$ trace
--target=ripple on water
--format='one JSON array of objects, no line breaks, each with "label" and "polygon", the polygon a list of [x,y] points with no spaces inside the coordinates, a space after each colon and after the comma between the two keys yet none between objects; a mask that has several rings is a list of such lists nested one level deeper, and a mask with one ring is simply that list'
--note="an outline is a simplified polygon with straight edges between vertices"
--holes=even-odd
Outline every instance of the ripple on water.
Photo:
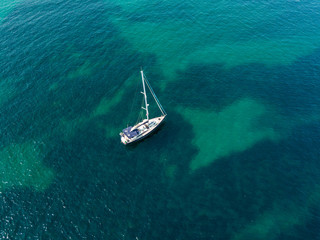
[{"label": "ripple on water", "polygon": [[49,168],[45,166],[43,162],[44,154],[42,151],[42,145],[32,141],[20,144],[12,144],[4,148],[0,152],[0,171],[1,177],[0,190],[1,190],[19,187],[28,187],[32,188],[37,191],[42,191],[48,188],[53,180],[54,176],[54,172]]}]

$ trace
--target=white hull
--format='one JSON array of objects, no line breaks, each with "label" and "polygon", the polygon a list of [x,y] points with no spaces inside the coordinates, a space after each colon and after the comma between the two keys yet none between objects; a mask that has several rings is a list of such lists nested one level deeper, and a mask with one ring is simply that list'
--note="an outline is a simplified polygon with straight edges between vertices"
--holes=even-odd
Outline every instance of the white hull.
[{"label": "white hull", "polygon": [[136,142],[141,140],[149,135],[160,126],[164,119],[165,119],[166,115],[163,116],[150,119],[147,121],[145,120],[139,123],[132,127],[132,129],[137,129],[138,131],[138,135],[134,136],[135,137],[130,138],[125,134],[122,131],[120,134],[121,138],[121,142],[125,145]]}]

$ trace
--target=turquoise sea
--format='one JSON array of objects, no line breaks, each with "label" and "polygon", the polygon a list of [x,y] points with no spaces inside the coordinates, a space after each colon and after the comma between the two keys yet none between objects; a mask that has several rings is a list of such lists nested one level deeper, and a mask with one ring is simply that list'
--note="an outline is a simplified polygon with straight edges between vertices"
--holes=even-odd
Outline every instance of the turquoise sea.
[{"label": "turquoise sea", "polygon": [[[320,3],[316,0],[232,0],[201,1],[189,0],[129,1],[117,0],[0,0],[0,239],[33,239],[184,240],[320,240]],[[134,124],[140,110],[140,68],[142,67],[168,115],[165,123],[156,134],[133,146],[122,146],[118,133],[129,124]],[[155,109],[150,114],[156,115]]]}]

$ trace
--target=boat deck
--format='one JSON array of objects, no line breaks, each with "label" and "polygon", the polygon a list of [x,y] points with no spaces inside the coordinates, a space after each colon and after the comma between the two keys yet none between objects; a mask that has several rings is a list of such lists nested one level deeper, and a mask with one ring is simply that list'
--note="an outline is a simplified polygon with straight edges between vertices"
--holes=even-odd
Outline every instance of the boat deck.
[{"label": "boat deck", "polygon": [[145,120],[139,123],[132,127],[129,127],[125,129],[120,133],[121,137],[121,142],[126,145],[127,144],[135,142],[140,140],[144,138],[150,134],[161,124],[165,117],[165,115],[163,116],[151,119],[149,121],[145,121]]}]

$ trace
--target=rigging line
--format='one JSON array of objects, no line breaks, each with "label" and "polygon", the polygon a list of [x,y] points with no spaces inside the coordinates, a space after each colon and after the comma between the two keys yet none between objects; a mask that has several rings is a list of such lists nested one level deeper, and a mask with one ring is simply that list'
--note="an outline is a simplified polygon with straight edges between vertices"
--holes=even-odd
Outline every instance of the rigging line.
[{"label": "rigging line", "polygon": [[149,89],[157,104],[159,108],[163,115],[167,115],[167,114],[164,109],[160,103],[160,102],[156,96],[153,90],[146,77],[144,75],[145,81],[146,82]]},{"label": "rigging line", "polygon": [[159,100],[156,96],[151,86],[146,77],[145,78],[146,82],[148,87],[154,98],[158,106],[163,114],[166,115],[166,113]]},{"label": "rigging line", "polygon": [[[140,110],[136,123],[136,125],[139,121],[140,123],[140,118],[143,119],[142,114],[143,114],[141,108]],[[144,100],[143,98],[142,100],[141,107],[143,106]]]},{"label": "rigging line", "polygon": [[142,122],[143,117],[142,119],[142,112],[141,110],[138,116],[137,120],[135,124],[136,126],[141,120]]},{"label": "rigging line", "polygon": [[147,83],[147,85],[155,100],[159,108],[163,115],[166,115],[166,113],[159,101],[154,93],[154,91],[153,93],[151,88],[150,90],[150,87]]},{"label": "rigging line", "polygon": [[131,120],[132,116],[133,107],[135,102],[136,102],[137,94],[138,91],[137,91],[139,84],[139,83],[137,80],[136,86],[134,98],[133,102],[132,100],[131,108],[129,116],[129,122]]}]

